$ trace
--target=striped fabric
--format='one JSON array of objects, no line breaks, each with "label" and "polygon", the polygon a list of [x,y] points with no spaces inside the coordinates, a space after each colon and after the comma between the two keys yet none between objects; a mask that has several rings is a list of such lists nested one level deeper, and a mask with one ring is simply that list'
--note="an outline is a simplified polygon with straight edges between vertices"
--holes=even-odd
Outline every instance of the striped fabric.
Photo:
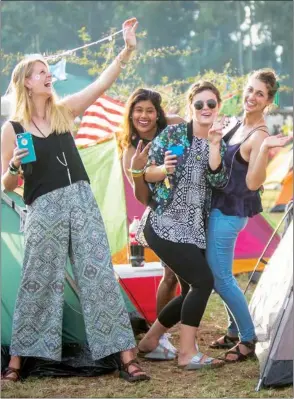
[{"label": "striped fabric", "polygon": [[75,140],[76,145],[80,148],[88,147],[111,139],[118,129],[123,120],[124,104],[117,100],[113,99],[107,95],[103,95],[85,111],[78,131]]}]

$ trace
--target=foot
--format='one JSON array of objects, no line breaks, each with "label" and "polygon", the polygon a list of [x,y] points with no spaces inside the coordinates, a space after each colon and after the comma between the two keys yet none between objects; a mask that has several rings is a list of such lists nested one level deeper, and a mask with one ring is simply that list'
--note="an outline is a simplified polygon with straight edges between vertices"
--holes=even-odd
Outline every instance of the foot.
[{"label": "foot", "polygon": [[122,368],[120,372],[120,377],[124,379],[129,382],[133,382],[144,381],[150,380],[150,376],[146,375],[148,374],[142,370],[137,359],[134,359],[125,364],[123,362],[122,364]]},{"label": "foot", "polygon": [[226,363],[222,360],[218,359],[209,357],[209,356],[200,352],[196,352],[193,356],[189,355],[179,357],[178,364],[179,368],[184,368],[188,370],[199,369],[205,367],[218,367],[223,365]]},{"label": "foot", "polygon": [[167,333],[165,333],[160,337],[159,342],[161,344],[167,349],[176,355],[177,354],[177,350],[172,344],[169,340],[169,339],[171,336],[171,334]]},{"label": "foot", "polygon": [[1,377],[2,382],[16,382],[20,380],[21,379],[20,374],[20,370],[12,367],[7,367],[4,371]]},{"label": "foot", "polygon": [[148,353],[154,350],[158,346],[160,339],[159,339],[152,337],[146,337],[146,334],[139,343],[138,346],[138,348],[139,352],[146,353]]},{"label": "foot", "polygon": [[242,361],[244,361],[255,356],[255,342],[253,341],[240,341],[240,342],[225,354],[224,360],[228,363],[232,363]]},{"label": "foot", "polygon": [[232,348],[234,347],[239,340],[240,339],[236,336],[231,336],[227,334],[219,338],[215,341],[213,341],[209,347],[215,349],[223,349],[228,348],[226,349]]}]

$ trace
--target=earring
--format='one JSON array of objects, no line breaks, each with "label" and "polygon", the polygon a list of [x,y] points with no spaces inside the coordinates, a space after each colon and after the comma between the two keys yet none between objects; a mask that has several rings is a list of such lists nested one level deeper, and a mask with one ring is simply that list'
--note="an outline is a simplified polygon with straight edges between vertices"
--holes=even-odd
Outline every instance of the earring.
[{"label": "earring", "polygon": [[28,93],[29,97],[32,97],[32,91],[30,89]]},{"label": "earring", "polygon": [[159,117],[157,117],[156,119],[158,122],[159,118]]}]

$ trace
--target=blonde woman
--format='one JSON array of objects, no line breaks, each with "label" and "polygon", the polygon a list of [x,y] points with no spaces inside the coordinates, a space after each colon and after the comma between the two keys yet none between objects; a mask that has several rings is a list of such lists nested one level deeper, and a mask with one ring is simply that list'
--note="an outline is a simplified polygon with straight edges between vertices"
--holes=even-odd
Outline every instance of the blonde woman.
[{"label": "blonde woman", "polygon": [[[11,360],[3,375],[3,380],[16,381],[20,378],[21,357],[38,357],[60,361],[62,349],[62,330],[63,298],[66,258],[70,253],[75,279],[78,286],[88,342],[93,360],[97,360],[120,351],[122,364],[120,376],[131,382],[150,379],[139,366],[133,355],[133,349],[136,345],[129,319],[113,270],[107,237],[101,216],[89,184],[89,179],[70,132],[73,119],[82,113],[111,86],[128,60],[136,46],[136,36],[137,20],[133,18],[123,23],[125,47],[112,63],[96,81],[81,91],[60,101],[56,97],[52,88],[52,79],[47,62],[41,58],[25,58],[13,70],[11,83],[15,96],[14,111],[10,120],[4,124],[1,137],[2,143],[2,182],[6,190],[13,191],[17,186],[18,173],[21,165],[24,176],[24,201],[27,206],[27,218],[25,228],[25,248],[22,278],[16,303],[13,321],[12,338],[10,349]],[[36,155],[36,161],[22,165],[22,160],[27,154],[27,150],[16,148],[16,134],[26,131],[31,133]]]}]

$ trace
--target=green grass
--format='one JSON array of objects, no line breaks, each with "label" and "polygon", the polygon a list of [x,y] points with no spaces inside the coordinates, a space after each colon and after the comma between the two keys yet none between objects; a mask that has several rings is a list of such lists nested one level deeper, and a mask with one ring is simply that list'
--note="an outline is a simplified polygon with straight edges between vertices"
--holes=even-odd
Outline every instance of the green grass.
[{"label": "green grass", "polygon": [[[259,366],[258,361],[250,360],[242,363],[227,365],[219,369],[200,371],[184,371],[178,368],[174,361],[166,362],[141,362],[144,368],[152,377],[152,381],[135,384],[130,384],[111,375],[92,378],[30,378],[21,383],[10,384],[2,390],[2,397],[9,398],[119,398],[293,398],[293,392],[292,387],[280,389],[263,389],[259,392],[254,392],[259,376]],[[217,294],[212,294],[202,321],[199,337],[200,349],[213,356],[221,355],[221,351],[208,349],[208,346],[212,340],[217,338],[225,331],[226,323],[226,316],[220,299]],[[239,284],[244,288],[249,280],[246,274],[238,276]],[[172,341],[176,346],[178,342],[178,326],[172,330]],[[250,298],[255,286],[251,286],[247,294],[248,299]]]}]

